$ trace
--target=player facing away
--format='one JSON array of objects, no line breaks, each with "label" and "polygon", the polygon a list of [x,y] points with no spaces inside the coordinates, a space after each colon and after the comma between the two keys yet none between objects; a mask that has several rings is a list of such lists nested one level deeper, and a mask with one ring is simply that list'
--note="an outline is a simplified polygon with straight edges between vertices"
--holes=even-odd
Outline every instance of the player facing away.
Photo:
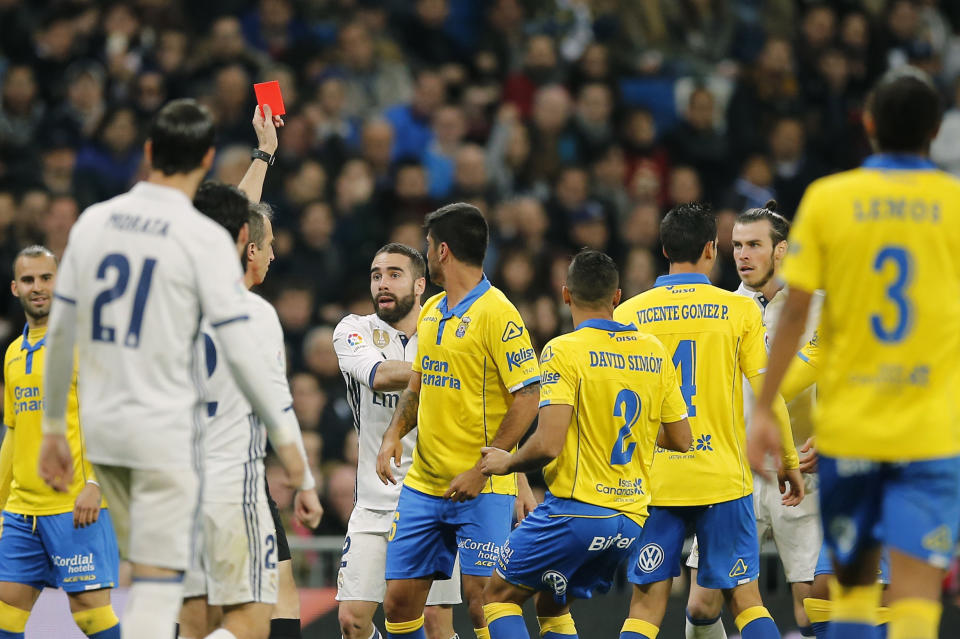
[{"label": "player facing away", "polygon": [[518,312],[501,291],[493,287],[481,270],[488,238],[487,223],[478,208],[458,202],[441,208],[426,216],[428,269],[431,280],[446,290],[425,302],[418,323],[418,349],[410,381],[400,398],[378,454],[377,470],[382,482],[393,481],[391,465],[400,466],[403,452],[402,438],[416,426],[418,435],[412,464],[403,483],[387,549],[386,570],[387,588],[384,604],[388,638],[423,638],[423,609],[432,580],[450,577],[459,552],[463,587],[478,639],[489,638],[482,606],[483,589],[492,573],[499,549],[509,533],[517,481],[514,477],[489,477],[480,472],[481,450],[485,445],[512,451],[536,415],[540,381],[539,368],[528,333]]},{"label": "player facing away", "polygon": [[[813,636],[813,630],[804,611],[804,600],[809,597],[821,544],[821,535],[815,476],[805,475],[805,498],[798,506],[783,506],[777,483],[759,474],[754,476],[753,494],[759,540],[770,537],[774,540],[793,596],[795,618],[803,636]],[[738,215],[732,234],[734,257],[741,283],[736,293],[754,300],[761,312],[769,340],[774,333],[787,293],[778,274],[788,247],[789,222],[776,212],[776,201],[770,201],[764,207],[750,209]],[[688,639],[726,639],[720,615],[723,599],[720,591],[702,588],[691,578],[685,634]],[[804,452],[810,451],[811,417],[814,391],[810,389],[787,403],[795,444]],[[813,338],[819,318],[822,295],[817,294],[804,334],[805,341]],[[750,386],[743,387],[745,416],[748,430],[753,397]],[[686,563],[694,572],[698,564],[696,541]],[[800,463],[801,472],[808,473],[815,462],[811,454]],[[796,365],[807,368],[801,359]]]},{"label": "player facing away", "polygon": [[65,435],[67,394],[75,346],[78,360],[78,394],[88,453],[109,504],[121,554],[133,562],[133,582],[123,624],[124,639],[169,639],[182,601],[182,572],[192,564],[199,504],[200,432],[203,421],[199,364],[194,347],[201,315],[209,321],[221,345],[223,358],[266,426],[293,485],[301,484],[304,466],[275,389],[259,383],[266,365],[260,353],[248,347],[257,340],[248,324],[247,298],[234,244],[225,230],[195,210],[190,200],[213,161],[213,123],[208,111],[192,100],[176,100],[162,107],[151,126],[144,154],[150,166],[149,177],[127,193],[88,208],[73,227],[58,277],[47,338],[46,390],[39,474],[57,490],[64,490],[74,475]]},{"label": "player facing away", "polygon": [[771,351],[770,375],[757,402],[749,452],[755,457],[778,442],[770,427],[769,406],[801,335],[812,291],[823,289],[826,295],[819,337],[823,353],[815,421],[821,488],[821,513],[825,538],[834,560],[837,581],[831,592],[833,611],[828,637],[858,639],[877,636],[875,625],[881,590],[875,579],[882,545],[890,550],[891,566],[889,638],[928,639],[939,635],[941,579],[952,556],[960,520],[960,434],[956,418],[956,400],[960,382],[960,297],[956,293],[960,279],[960,183],[928,161],[928,147],[940,123],[940,97],[929,78],[917,69],[908,68],[885,74],[873,91],[863,122],[878,151],[859,168],[816,181],[805,191],[793,229],[783,275],[790,289]]},{"label": "player facing away", "polygon": [[[386,586],[384,578],[388,538],[403,479],[411,463],[416,439],[416,429],[402,438],[403,454],[400,467],[394,471],[398,484],[382,484],[376,477],[376,462],[379,448],[402,390],[408,385],[412,373],[411,364],[417,352],[417,321],[421,308],[420,298],[426,286],[426,263],[420,252],[403,244],[391,243],[381,248],[373,258],[370,271],[370,293],[376,312],[367,316],[347,315],[335,328],[333,340],[347,388],[347,397],[353,411],[359,446],[355,507],[349,521],[338,578],[339,620],[343,639],[377,639],[382,636],[372,623],[378,603],[383,602]],[[459,566],[455,565],[451,579],[434,581],[426,602],[424,626],[428,639],[450,639],[454,636],[451,605],[461,602]]]},{"label": "player facing away", "polygon": [[[278,147],[277,128],[284,125],[280,116],[272,116],[269,105],[264,105],[263,110],[255,106],[252,122],[262,154],[256,154],[239,185],[240,193],[228,186],[206,182],[198,190],[194,203],[197,208],[227,229],[238,241],[237,247],[244,269],[244,286],[248,289],[263,282],[273,258],[272,208],[259,201],[269,159]],[[230,416],[243,433],[253,433],[249,406],[223,366],[217,366],[216,343],[209,326],[204,326],[198,344],[209,386],[207,414],[213,413],[206,438],[208,478],[205,485],[205,505],[244,502],[243,509],[263,507],[259,487],[239,491],[248,470],[263,478],[262,462],[245,440],[230,436]],[[265,495],[275,531],[275,543],[267,545],[265,572],[273,572],[269,564],[277,564],[276,603],[272,606],[269,639],[300,639],[299,596],[293,576],[291,556],[282,520],[267,483]],[[180,634],[183,638],[204,636],[219,626],[223,611],[220,606],[208,605],[207,584],[212,581],[221,599],[227,585],[220,564],[207,567],[208,576],[204,576],[203,567],[185,576],[185,599],[180,614]],[[261,340],[260,344],[271,367],[264,372],[264,378],[283,396],[289,398],[282,328],[273,309],[258,296],[251,293],[251,323]],[[315,528],[322,514],[311,473],[305,472],[303,483],[294,498],[294,514],[303,525]],[[258,624],[245,625],[242,613],[228,610],[229,626],[245,632]],[[212,549],[208,556],[217,556],[217,540],[222,541],[223,527],[219,526],[203,543]],[[238,243],[245,220],[249,238],[245,246]],[[233,589],[232,597],[246,599],[247,591]],[[250,591],[264,592],[261,586],[254,588],[250,577]],[[262,424],[256,431],[263,438]],[[223,506],[211,505],[213,511]]]},{"label": "player facing away", "polygon": [[71,384],[68,400],[67,439],[71,456],[78,470],[65,493],[52,490],[37,474],[36,460],[40,449],[45,339],[57,268],[55,255],[40,245],[22,249],[14,261],[14,279],[10,287],[24,310],[27,321],[22,335],[12,342],[6,352],[4,364],[4,421],[8,428],[0,454],[0,639],[21,639],[31,610],[45,585],[61,588],[66,592],[73,618],[85,635],[99,639],[120,639],[120,625],[111,605],[110,589],[117,583],[118,553],[108,509],[103,501],[92,466],[86,456],[78,410],[75,377]]},{"label": "player facing away", "polygon": [[[753,300],[712,286],[706,274],[712,271],[716,257],[717,226],[715,215],[704,204],[677,205],[661,223],[661,238],[671,273],[658,278],[654,288],[618,306],[613,317],[622,323],[635,322],[639,329],[659,337],[676,367],[694,438],[689,451],[679,454],[658,449],[651,460],[652,507],[627,575],[634,586],[630,610],[621,639],[654,638],[664,615],[673,578],[680,575],[680,555],[688,527],[695,530],[699,546],[698,582],[702,587],[722,590],[744,639],[779,637],[779,632],[762,602],[756,581],[759,574],[759,553],[751,471],[744,456],[745,430],[742,403],[742,378],[757,388],[766,367],[765,333],[759,308]],[[786,408],[780,399],[777,416],[784,435],[781,480],[791,488],[783,499],[786,506],[801,502],[804,489]]]},{"label": "player facing away", "polygon": [[[202,542],[201,565],[187,572],[184,582],[185,608],[213,606],[223,607],[222,627],[208,636],[217,639],[266,639],[270,632],[270,619],[279,588],[278,561],[279,536],[268,504],[263,459],[266,452],[266,432],[261,422],[219,359],[220,344],[205,321],[196,345],[206,370],[206,420],[204,440],[204,487],[201,512]],[[238,241],[237,254],[243,256],[245,285],[261,280],[261,269],[246,258],[249,241],[240,243],[242,228],[252,229],[256,223],[261,241],[267,221],[238,188],[207,181],[200,186],[194,200],[196,208],[222,226]],[[270,386],[292,407],[286,376],[283,334],[274,308],[260,296],[248,291],[249,322],[258,338],[257,345],[269,367],[262,372],[262,380]],[[298,493],[312,495],[318,524],[320,509],[311,472],[306,471]],[[181,624],[181,637],[194,639],[206,634],[205,630]],[[284,411],[289,429],[299,434],[299,426],[291,408]],[[306,466],[306,458],[298,437],[297,441]],[[265,251],[265,262],[268,267],[270,251]]]},{"label": "player facing away", "polygon": [[635,326],[614,322],[612,315],[621,294],[616,264],[606,254],[584,249],[571,262],[561,296],[571,311],[575,331],[549,341],[541,356],[541,394],[538,428],[516,454],[492,447],[483,448],[483,472],[496,475],[543,469],[548,489],[547,498],[510,535],[501,549],[495,573],[485,589],[485,612],[491,639],[529,639],[520,607],[538,592],[537,613],[543,639],[572,639],[578,635],[569,609],[574,598],[591,598],[593,591],[608,592],[617,567],[630,555],[645,522],[650,498],[650,482],[644,459],[652,456],[656,443],[670,450],[687,451],[692,441],[685,405],[670,357],[657,337],[638,332]]}]

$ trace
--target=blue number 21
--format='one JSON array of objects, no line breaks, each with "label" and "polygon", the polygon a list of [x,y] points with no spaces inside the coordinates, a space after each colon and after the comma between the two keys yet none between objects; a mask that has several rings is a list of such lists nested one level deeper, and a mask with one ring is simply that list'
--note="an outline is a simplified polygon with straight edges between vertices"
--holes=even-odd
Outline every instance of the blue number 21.
[{"label": "blue number 21", "polygon": [[[113,253],[104,257],[97,269],[97,280],[106,280],[108,270],[114,270],[118,273],[114,285],[100,293],[93,301],[92,336],[93,341],[115,342],[116,328],[104,325],[101,316],[103,307],[121,297],[126,291],[130,277],[130,262],[123,254]],[[139,345],[144,310],[149,292],[156,260],[148,257],[144,262],[136,288],[130,321],[123,345],[136,349]]]},{"label": "blue number 21", "polygon": [[696,408],[693,404],[693,399],[697,392],[696,377],[697,343],[693,340],[680,340],[673,356],[672,361],[680,376],[680,390],[686,404],[689,418],[697,415]]},{"label": "blue number 21", "polygon": [[611,452],[610,465],[624,465],[630,462],[636,447],[636,443],[632,442],[624,448],[624,441],[631,433],[633,427],[638,419],[642,403],[636,392],[629,389],[623,389],[616,396],[613,415],[622,418],[624,422],[618,433],[618,437]]},{"label": "blue number 21", "polygon": [[882,248],[876,255],[873,265],[874,271],[879,273],[884,269],[887,262],[892,262],[896,268],[896,277],[886,290],[887,295],[897,308],[897,314],[896,321],[891,328],[884,324],[882,316],[877,313],[871,315],[871,326],[874,334],[881,342],[894,343],[901,342],[906,336],[912,324],[912,305],[905,295],[905,290],[910,284],[913,278],[911,257],[905,248],[894,246],[888,246]]}]

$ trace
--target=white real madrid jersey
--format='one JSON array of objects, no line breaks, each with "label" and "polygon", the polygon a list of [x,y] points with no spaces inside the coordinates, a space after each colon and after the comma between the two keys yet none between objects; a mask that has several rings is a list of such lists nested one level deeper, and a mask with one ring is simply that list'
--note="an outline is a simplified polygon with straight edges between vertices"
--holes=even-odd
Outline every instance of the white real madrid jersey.
[{"label": "white real madrid jersey", "polygon": [[341,320],[334,332],[334,344],[347,388],[347,398],[353,412],[354,424],[358,432],[359,448],[356,497],[356,505],[362,508],[392,512],[396,507],[402,483],[411,464],[416,440],[416,429],[403,438],[403,451],[401,469],[392,471],[398,484],[385,486],[379,479],[376,472],[376,462],[383,436],[390,422],[402,391],[373,391],[373,379],[378,365],[387,360],[412,361],[417,352],[417,335],[407,337],[373,314],[364,316],[349,315]]},{"label": "white real madrid jersey", "polygon": [[192,468],[196,431],[201,427],[200,401],[202,380],[195,349],[202,314],[214,327],[247,320],[247,301],[235,244],[223,228],[197,211],[182,191],[142,181],[127,193],[87,208],[73,227],[57,279],[54,304],[75,304],[79,404],[89,458],[96,463],[146,469]]},{"label": "white real madrid jersey", "polygon": [[[237,385],[219,350],[217,338],[205,320],[197,342],[198,356],[204,364],[204,373],[207,377],[203,411],[206,421],[204,440],[204,501],[219,503],[253,503],[266,500],[263,459],[266,453],[267,434],[266,429]],[[251,347],[262,351],[262,359],[269,365],[263,372],[262,382],[275,389],[288,412],[292,409],[292,399],[287,380],[283,332],[275,309],[259,295],[248,291],[246,297],[250,326],[257,340]]]}]

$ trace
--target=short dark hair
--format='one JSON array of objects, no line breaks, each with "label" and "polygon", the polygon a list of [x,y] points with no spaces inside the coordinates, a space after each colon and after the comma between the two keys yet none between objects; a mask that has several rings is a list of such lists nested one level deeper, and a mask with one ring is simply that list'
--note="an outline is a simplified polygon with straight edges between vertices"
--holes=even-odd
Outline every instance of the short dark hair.
[{"label": "short dark hair", "polygon": [[249,232],[249,241],[257,246],[258,249],[263,249],[263,243],[265,239],[266,231],[265,220],[273,220],[273,209],[268,203],[262,202],[249,202],[249,212],[248,216]]},{"label": "short dark hair", "polygon": [[54,259],[55,264],[59,265],[59,261],[53,252],[45,246],[39,245],[31,245],[20,250],[17,254],[13,262],[13,272],[16,273],[16,265],[19,260],[24,257],[29,258],[49,257]]},{"label": "short dark hair", "polygon": [[661,241],[668,260],[672,263],[695,263],[701,258],[705,244],[717,241],[717,219],[708,203],[693,202],[679,205],[670,210],[661,223],[660,229]]},{"label": "short dark hair", "polygon": [[747,224],[765,220],[769,222],[771,227],[770,235],[773,246],[775,247],[781,242],[787,240],[790,228],[790,224],[787,219],[776,211],[778,205],[775,200],[770,200],[762,207],[749,209],[741,213],[737,216],[736,223],[741,224]]},{"label": "short dark hair", "polygon": [[566,286],[574,302],[579,306],[591,308],[601,308],[611,303],[614,295],[619,286],[619,274],[615,262],[606,254],[596,250],[584,248],[576,255],[568,268]]},{"label": "short dark hair", "polygon": [[189,173],[201,167],[203,157],[214,144],[214,126],[212,117],[208,109],[192,99],[177,99],[168,103],[158,112],[150,126],[148,135],[152,146],[152,167],[166,175],[181,173]]},{"label": "short dark hair", "polygon": [[926,152],[929,144],[937,132],[941,119],[941,99],[929,76],[913,67],[902,67],[886,73],[877,84],[867,105],[875,123],[875,134],[879,150],[886,152]]},{"label": "short dark hair", "polygon": [[424,227],[436,244],[446,243],[453,254],[459,261],[475,266],[482,266],[488,241],[488,225],[481,211],[476,206],[460,202],[444,206],[428,214],[425,219]]},{"label": "short dark hair", "polygon": [[241,230],[249,219],[249,202],[245,194],[237,187],[214,181],[206,181],[201,184],[194,198],[194,206],[202,213],[226,229],[235,242],[238,238]]},{"label": "short dark hair", "polygon": [[412,268],[412,274],[415,279],[423,278],[426,274],[426,263],[422,253],[416,249],[404,244],[396,242],[391,242],[382,247],[376,252],[375,257],[385,253],[392,254],[398,254],[406,256],[410,260]]}]

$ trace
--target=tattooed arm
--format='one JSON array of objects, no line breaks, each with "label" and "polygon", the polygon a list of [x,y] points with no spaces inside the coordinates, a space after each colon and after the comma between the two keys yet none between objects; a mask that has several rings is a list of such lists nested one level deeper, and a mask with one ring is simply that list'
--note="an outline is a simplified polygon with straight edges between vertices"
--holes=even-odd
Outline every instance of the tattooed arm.
[{"label": "tattooed arm", "polygon": [[421,373],[412,373],[407,388],[402,392],[389,426],[384,434],[377,460],[377,475],[385,485],[389,483],[396,484],[390,465],[391,458],[396,467],[400,468],[403,449],[401,439],[417,426]]}]

